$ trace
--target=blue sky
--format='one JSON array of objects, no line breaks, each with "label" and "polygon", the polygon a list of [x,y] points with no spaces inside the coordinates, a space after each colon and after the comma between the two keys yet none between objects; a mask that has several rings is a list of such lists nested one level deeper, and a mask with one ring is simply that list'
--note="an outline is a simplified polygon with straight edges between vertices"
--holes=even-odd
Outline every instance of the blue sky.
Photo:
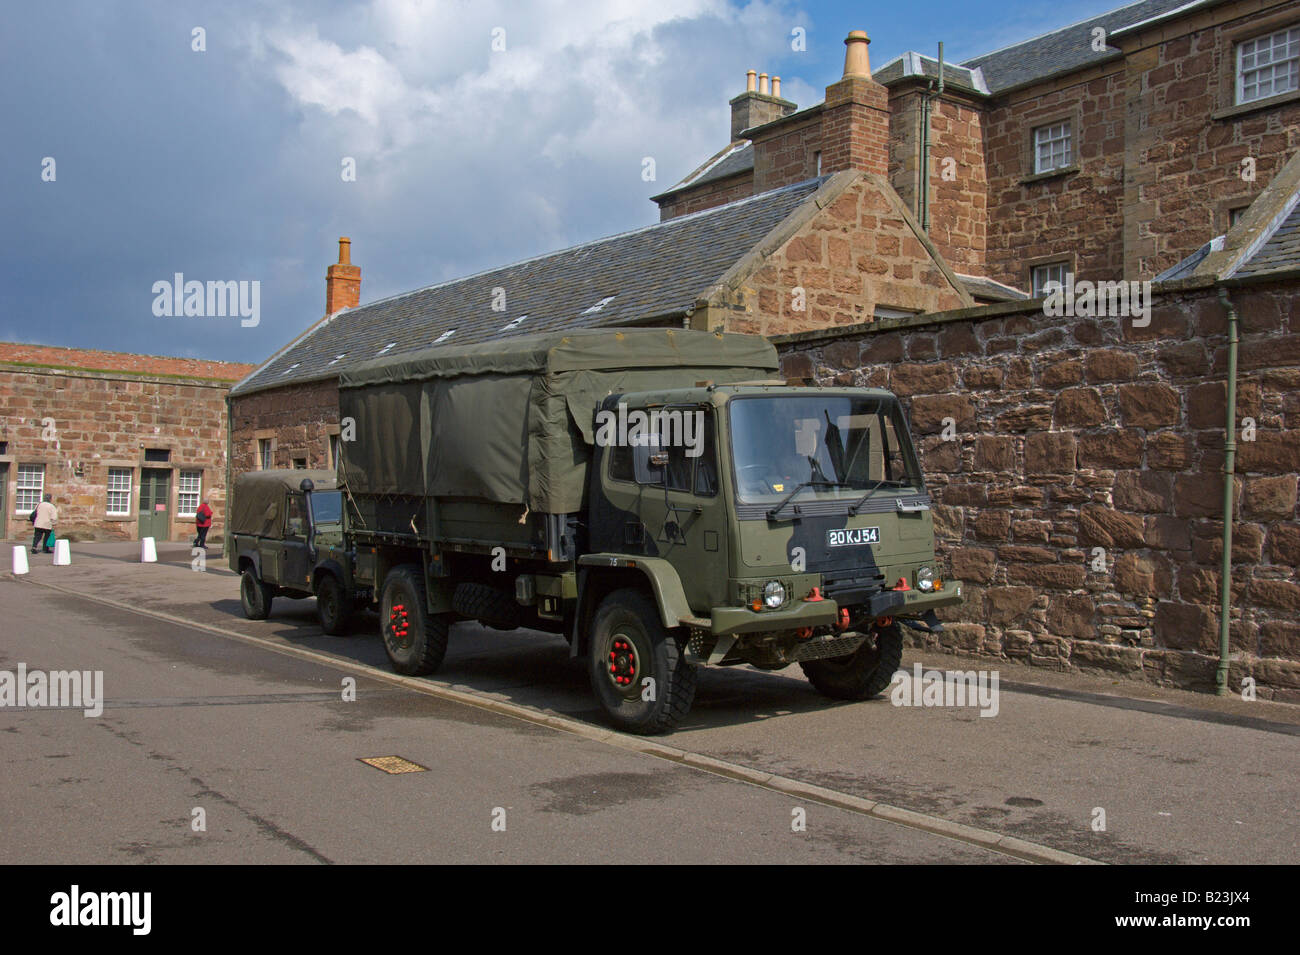
[{"label": "blue sky", "polygon": [[[750,67],[782,76],[785,97],[810,106],[839,75],[847,30],[868,30],[874,67],[909,49],[932,53],[942,39],[948,59],[959,61],[1123,5],[1105,0],[893,3],[810,3],[667,0],[277,2],[51,2],[9,6],[0,38],[0,130],[0,340],[260,362],[323,314],[325,267],[335,260],[338,235],[350,235],[365,302],[654,222],[658,211],[649,200],[726,144],[730,99]],[[156,317],[152,287],[179,272],[188,280],[260,282],[260,322],[247,328],[236,317]],[[807,50],[792,50],[793,29],[805,30]],[[345,156],[355,160],[355,182],[341,177]],[[654,158],[656,180],[643,180],[644,158]],[[54,158],[55,180],[41,180],[46,157]],[[193,50],[195,27],[204,30],[205,51]]]}]

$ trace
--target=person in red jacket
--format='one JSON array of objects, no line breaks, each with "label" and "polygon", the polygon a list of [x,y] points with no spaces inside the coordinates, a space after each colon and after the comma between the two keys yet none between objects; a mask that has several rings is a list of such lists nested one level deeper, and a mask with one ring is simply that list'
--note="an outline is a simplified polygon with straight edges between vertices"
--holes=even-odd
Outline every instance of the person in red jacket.
[{"label": "person in red jacket", "polygon": [[212,523],[213,512],[205,498],[196,513],[196,527],[197,535],[193,542],[194,546],[206,549],[206,538]]}]

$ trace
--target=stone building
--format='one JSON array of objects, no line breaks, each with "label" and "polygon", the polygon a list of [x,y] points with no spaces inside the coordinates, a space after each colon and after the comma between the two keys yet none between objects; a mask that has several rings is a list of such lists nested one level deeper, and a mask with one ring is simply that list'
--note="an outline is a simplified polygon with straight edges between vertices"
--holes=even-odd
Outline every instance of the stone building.
[{"label": "stone building", "polygon": [[229,385],[252,370],[249,365],[0,342],[0,538],[30,539],[28,516],[43,493],[51,493],[60,512],[59,534],[77,539],[135,539],[144,535],[163,540],[192,537],[195,509],[206,496],[217,515],[213,534],[220,534],[224,506],[226,440],[224,397]]},{"label": "stone building", "polygon": [[[825,102],[802,109],[779,95],[779,78],[749,75],[748,88],[731,101],[730,142],[680,182],[656,197],[663,220],[840,169],[857,168],[885,176],[954,271],[1036,294],[1067,271],[1087,281],[1152,278],[1228,228],[1300,145],[1300,10],[1294,0],[1145,0],[997,51],[945,66],[941,93],[937,58],[911,51],[871,72],[865,34],[851,34],[845,76],[826,88]],[[929,144],[925,180],[918,175],[927,124]]]},{"label": "stone building", "polygon": [[[424,348],[569,327],[679,326],[764,334],[779,344],[787,374],[829,382],[885,385],[901,396],[920,435],[943,556],[974,588],[943,639],[950,649],[1062,668],[1080,667],[1184,686],[1204,686],[1213,673],[1225,435],[1226,300],[1241,314],[1241,411],[1255,427],[1235,481],[1231,630],[1233,679],[1251,675],[1269,697],[1300,700],[1300,583],[1296,573],[1300,328],[1294,325],[1300,273],[1300,4],[1255,0],[1148,0],[945,69],[940,90],[937,60],[911,52],[872,74],[865,33],[848,34],[843,75],[826,89],[825,102],[802,110],[781,96],[779,79],[753,75],[732,106],[728,145],[656,199],[658,224],[362,306],[347,239],[327,273],[327,314],[231,390],[231,468],[334,465],[338,429],[337,373],[346,363]],[[1150,311],[1053,312],[1042,295],[1122,280],[1136,281]],[[928,138],[927,177],[919,177],[921,144]]]}]

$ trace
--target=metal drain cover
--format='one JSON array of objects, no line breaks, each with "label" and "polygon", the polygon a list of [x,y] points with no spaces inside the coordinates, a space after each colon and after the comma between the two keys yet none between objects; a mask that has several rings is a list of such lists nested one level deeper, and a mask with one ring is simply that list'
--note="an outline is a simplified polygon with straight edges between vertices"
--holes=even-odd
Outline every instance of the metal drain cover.
[{"label": "metal drain cover", "polygon": [[390,774],[398,774],[428,771],[428,768],[399,756],[392,756],[359,758],[359,761]]}]

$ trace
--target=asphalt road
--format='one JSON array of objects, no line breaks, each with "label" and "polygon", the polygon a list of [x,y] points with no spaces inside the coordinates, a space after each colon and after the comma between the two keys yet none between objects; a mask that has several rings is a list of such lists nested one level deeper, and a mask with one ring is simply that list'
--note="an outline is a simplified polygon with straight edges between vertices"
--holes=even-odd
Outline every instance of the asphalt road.
[{"label": "asphalt road", "polygon": [[[140,565],[133,545],[80,545],[71,567],[53,568],[38,558],[26,579],[0,578],[0,668],[103,670],[107,703],[98,719],[70,710],[0,708],[7,771],[0,789],[0,862],[1016,862],[1003,852],[781,792],[592,738],[603,726],[580,665],[570,661],[562,638],[458,624],[442,671],[421,683],[567,717],[594,730],[587,737],[393,684],[370,616],[348,637],[324,637],[315,626],[313,602],[276,600],[271,620],[251,623],[240,615],[236,578],[212,560],[204,574],[191,571],[185,548],[163,545],[163,564]],[[791,780],[1106,862],[1297,862],[1297,707],[1236,701],[1001,665],[998,716],[983,719],[974,708],[903,708],[884,700],[844,705],[817,696],[798,671],[707,670],[687,724],[662,741],[675,748]],[[389,776],[358,760],[393,754],[429,770]],[[991,664],[926,656],[926,665],[974,670]],[[343,678],[356,678],[356,702],[342,700]],[[806,812],[806,832],[791,831],[794,809]],[[313,660],[277,653],[274,646],[312,652]],[[192,829],[195,808],[206,813],[206,832]],[[148,614],[164,614],[225,632],[192,627]],[[1105,810],[1106,831],[1093,830],[1098,808]],[[231,634],[271,641],[272,646],[249,644]]]}]

